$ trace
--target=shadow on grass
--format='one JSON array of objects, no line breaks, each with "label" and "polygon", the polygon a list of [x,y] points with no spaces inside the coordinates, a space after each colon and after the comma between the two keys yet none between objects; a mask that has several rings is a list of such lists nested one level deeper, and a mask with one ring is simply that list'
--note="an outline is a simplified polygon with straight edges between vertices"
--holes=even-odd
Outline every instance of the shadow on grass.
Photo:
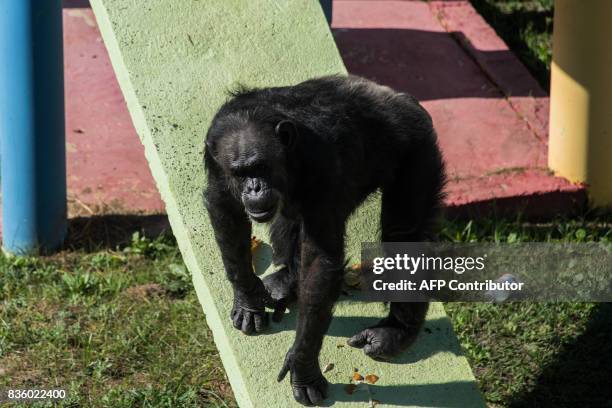
[{"label": "shadow on grass", "polygon": [[73,250],[82,250],[86,252],[91,252],[103,249],[115,249],[131,244],[132,236],[136,231],[146,238],[155,238],[165,233],[172,234],[166,214],[142,215],[124,215],[114,214],[85,217],[80,217],[69,219],[68,234],[63,248]]},{"label": "shadow on grass", "polygon": [[533,386],[527,391],[513,397],[508,406],[516,408],[529,407],[612,407],[612,303],[602,303],[595,308],[585,332],[569,344],[565,345],[557,355],[555,360],[545,367]]}]

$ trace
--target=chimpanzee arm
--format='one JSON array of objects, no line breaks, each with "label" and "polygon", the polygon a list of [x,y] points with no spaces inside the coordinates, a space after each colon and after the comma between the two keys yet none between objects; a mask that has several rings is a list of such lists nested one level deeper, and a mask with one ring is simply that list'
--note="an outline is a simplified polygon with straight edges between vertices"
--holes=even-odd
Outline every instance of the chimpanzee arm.
[{"label": "chimpanzee arm", "polygon": [[287,217],[281,212],[277,215],[270,228],[270,239],[273,250],[273,255],[272,260],[275,266],[279,268],[275,272],[264,277],[263,282],[269,294],[277,303],[275,307],[275,312],[272,317],[273,321],[280,321],[282,318],[287,305],[293,302],[297,298],[298,268],[300,258],[299,249],[300,222]]},{"label": "chimpanzee arm", "polygon": [[254,274],[250,247],[251,225],[240,202],[234,198],[224,186],[223,182],[212,175],[209,178],[209,184],[205,193],[205,201],[214,231],[216,240],[221,252],[222,259],[228,279],[231,283],[234,291],[234,302],[231,315],[234,327],[247,334],[261,331],[268,323],[268,316],[264,309],[267,304],[271,304],[271,300],[260,279]]},{"label": "chimpanzee arm", "polygon": [[308,225],[308,218],[302,230],[302,250],[298,294],[298,315],[295,340],[285,359],[284,365],[279,374],[279,382],[290,370],[294,399],[305,405],[319,404],[326,396],[327,382],[321,372],[318,359],[323,339],[331,321],[333,306],[340,293],[343,274],[344,258],[343,249],[344,223],[340,217],[320,217],[315,225]]}]

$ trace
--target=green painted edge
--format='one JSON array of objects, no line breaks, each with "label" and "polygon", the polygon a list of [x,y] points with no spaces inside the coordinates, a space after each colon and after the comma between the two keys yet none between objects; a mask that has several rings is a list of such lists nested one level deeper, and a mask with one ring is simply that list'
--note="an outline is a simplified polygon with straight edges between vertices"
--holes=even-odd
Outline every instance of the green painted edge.
[{"label": "green painted edge", "polygon": [[[106,9],[100,0],[89,0],[111,59],[112,65],[124,97],[134,125],[145,149],[145,155],[159,191],[163,198],[171,227],[178,243],[184,261],[188,269],[192,271],[199,271],[193,248],[180,214],[174,196],[170,190],[168,181],[156,148],[150,141],[152,137],[148,127],[144,113],[134,90],[118,43],[113,33],[112,24]],[[207,285],[202,277],[202,273],[192,273],[195,287],[199,289],[196,293],[199,300],[206,312],[207,323],[214,333],[215,343],[218,348],[235,396],[239,405],[245,407],[255,406],[249,396],[248,391],[234,354],[230,348],[220,318],[219,312]]]}]

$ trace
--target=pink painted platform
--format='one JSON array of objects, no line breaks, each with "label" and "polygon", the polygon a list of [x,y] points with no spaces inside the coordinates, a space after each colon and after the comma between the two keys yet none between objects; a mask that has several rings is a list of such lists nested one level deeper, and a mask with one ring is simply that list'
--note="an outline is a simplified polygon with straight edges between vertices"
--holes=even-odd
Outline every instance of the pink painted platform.
[{"label": "pink painted platform", "polygon": [[[431,1],[336,0],[334,4],[334,36],[349,71],[415,95],[432,114],[448,167],[449,179],[447,204],[452,214],[490,210],[492,204],[500,211],[539,216],[571,212],[585,206],[584,188],[552,176],[546,170],[548,97],[503,42],[466,1]],[[91,10],[78,6],[83,1],[74,1],[64,11],[68,181],[71,216],[110,213],[161,213],[164,207],[149,171],[140,142],[133,127]]]}]

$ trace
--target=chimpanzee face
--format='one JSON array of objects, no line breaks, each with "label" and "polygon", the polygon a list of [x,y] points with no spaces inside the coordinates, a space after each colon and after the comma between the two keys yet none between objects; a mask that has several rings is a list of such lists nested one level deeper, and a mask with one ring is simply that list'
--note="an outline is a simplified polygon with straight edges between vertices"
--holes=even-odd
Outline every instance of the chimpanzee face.
[{"label": "chimpanzee face", "polygon": [[237,198],[241,200],[248,216],[254,221],[262,223],[271,221],[282,206],[287,194],[288,179],[287,164],[287,152],[295,136],[295,125],[289,121],[281,121],[275,125],[259,124],[245,122],[244,126],[240,126],[229,129],[215,142],[214,156],[216,161],[220,164],[227,177],[231,190]]}]

